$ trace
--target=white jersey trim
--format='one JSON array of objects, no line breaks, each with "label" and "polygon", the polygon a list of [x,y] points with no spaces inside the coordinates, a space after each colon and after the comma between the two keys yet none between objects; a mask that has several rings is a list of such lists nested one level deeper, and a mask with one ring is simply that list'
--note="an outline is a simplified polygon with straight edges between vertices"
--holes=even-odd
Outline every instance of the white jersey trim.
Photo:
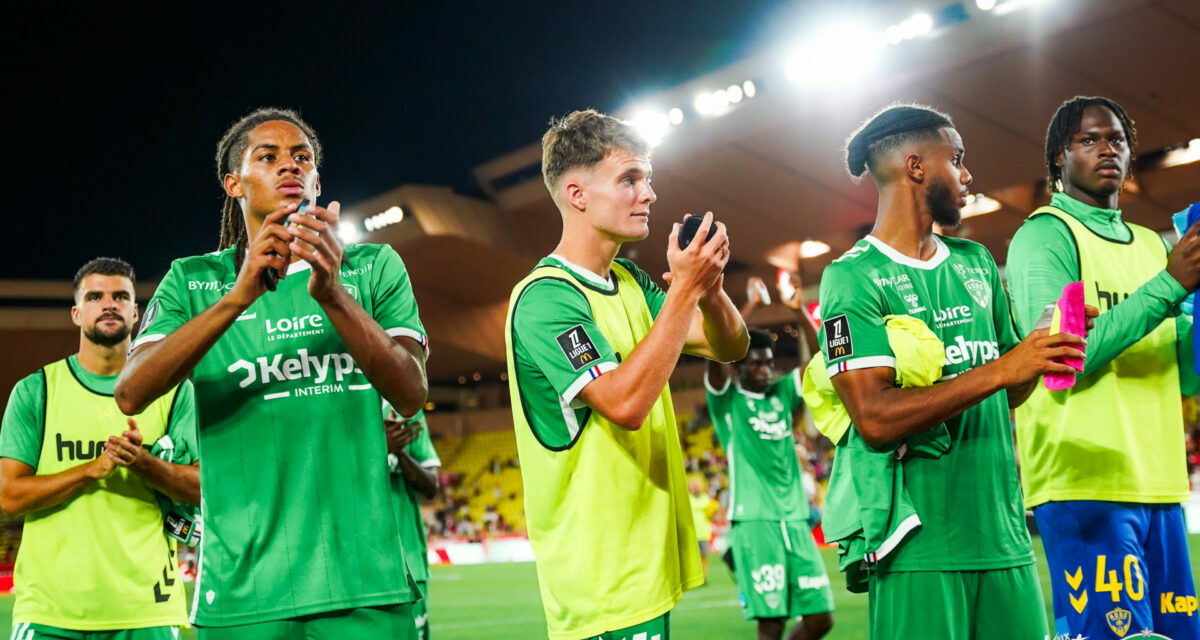
[{"label": "white jersey trim", "polygon": [[428,337],[414,330],[404,327],[396,327],[394,328],[386,329],[385,332],[389,337],[408,337],[418,342],[422,347],[427,357],[429,353]]},{"label": "white jersey trim", "polygon": [[585,386],[603,374],[615,369],[618,365],[613,362],[603,362],[584,371],[568,388],[560,398],[560,403],[563,407],[564,413],[570,412],[573,421],[573,409],[582,408],[585,404],[576,398]]},{"label": "white jersey trim", "polygon": [[312,268],[311,264],[305,260],[302,259],[295,262],[290,263],[286,272],[286,275],[291,275],[300,271],[309,270]]},{"label": "white jersey trim", "polygon": [[725,384],[720,389],[716,389],[711,386],[707,372],[704,373],[703,380],[704,387],[707,391],[715,395],[723,395],[728,391],[732,382],[732,375],[731,375],[725,379]]},{"label": "white jersey trim", "polygon": [[616,285],[610,278],[606,278],[596,273],[574,263],[557,254],[551,253],[550,257],[562,263],[568,267],[578,275],[598,286],[602,287],[607,291],[611,291],[615,289]]},{"label": "white jersey trim", "polygon": [[867,553],[869,563],[874,564],[885,557],[894,550],[905,537],[912,531],[921,525],[918,515],[914,513],[906,518],[898,525],[893,533],[885,539],[878,549],[873,553]]},{"label": "white jersey trim", "polygon": [[144,344],[160,341],[164,339],[167,334],[147,334],[140,337],[131,344],[129,351],[131,352],[138,347]]},{"label": "white jersey trim", "polygon": [[792,370],[792,371],[789,375],[793,376],[794,380],[794,385],[795,397],[803,401],[802,390],[803,381],[800,368],[799,366]]},{"label": "white jersey trim", "polygon": [[830,378],[842,372],[860,369],[882,367],[895,368],[895,358],[892,356],[867,356],[869,357],[856,358],[836,363],[827,367],[827,373]]},{"label": "white jersey trim", "polygon": [[937,267],[949,257],[950,253],[949,249],[938,235],[932,235],[936,247],[934,255],[928,260],[920,260],[906,256],[872,235],[867,235],[864,239],[890,259],[898,264],[922,270],[931,270]]}]

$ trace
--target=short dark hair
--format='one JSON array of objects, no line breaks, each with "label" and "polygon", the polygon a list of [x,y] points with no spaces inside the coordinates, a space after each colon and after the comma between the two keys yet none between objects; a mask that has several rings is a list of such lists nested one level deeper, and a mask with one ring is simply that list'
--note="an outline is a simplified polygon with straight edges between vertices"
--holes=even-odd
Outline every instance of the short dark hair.
[{"label": "short dark hair", "polygon": [[948,115],[925,105],[905,103],[895,103],[888,106],[867,120],[851,135],[846,144],[846,165],[851,176],[858,178],[866,171],[875,169],[875,164],[880,156],[903,145],[936,136],[939,129],[946,127],[954,128],[954,124]]},{"label": "short dark hair", "polygon": [[1119,104],[1108,98],[1096,96],[1078,96],[1064,102],[1056,111],[1047,130],[1045,154],[1045,159],[1048,172],[1048,183],[1047,187],[1051,194],[1057,191],[1056,185],[1061,182],[1062,168],[1056,164],[1059,152],[1064,154],[1072,136],[1079,132],[1083,112],[1089,106],[1101,106],[1107,108],[1118,118],[1128,141],[1131,162],[1134,158],[1136,147],[1136,130],[1133,121]]},{"label": "short dark hair", "polygon": [[748,328],[749,342],[748,350],[752,349],[773,348],[775,341],[773,334],[761,328]]},{"label": "short dark hair", "polygon": [[91,274],[125,276],[136,286],[136,279],[134,269],[130,264],[119,258],[97,257],[83,265],[76,273],[73,280],[73,296],[77,295],[80,285],[85,277]]},{"label": "short dark hair", "polygon": [[650,158],[653,149],[633,126],[612,116],[600,113],[592,109],[571,112],[563,118],[553,119],[542,139],[542,171],[545,184],[552,194],[560,177],[573,167],[591,167],[599,163],[614,149],[624,149],[635,155]]}]

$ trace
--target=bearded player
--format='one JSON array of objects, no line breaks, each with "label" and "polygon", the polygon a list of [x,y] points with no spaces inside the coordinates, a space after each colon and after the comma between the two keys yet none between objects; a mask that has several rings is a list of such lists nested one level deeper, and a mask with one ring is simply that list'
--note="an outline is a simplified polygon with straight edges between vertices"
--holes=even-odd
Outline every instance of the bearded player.
[{"label": "bearded player", "polygon": [[[1047,625],[1016,473],[1008,407],[1023,403],[1043,373],[1071,370],[1055,357],[1082,357],[1083,340],[1075,336],[1048,336],[1046,330],[1034,331],[1023,343],[1017,340],[996,265],[985,248],[974,242],[935,235],[931,226],[956,227],[972,177],[963,162],[964,143],[949,117],[926,106],[893,104],[866,121],[847,142],[847,164],[852,177],[869,173],[880,197],[873,232],[825,269],[821,282],[822,344],[832,384],[848,411],[854,428],[848,433],[875,450],[897,452],[903,465],[903,487],[919,517],[921,526],[894,549],[879,549],[883,560],[868,576],[871,639],[930,638],[957,640],[1045,638]],[[946,350],[942,381],[929,387],[901,388],[895,385],[895,359],[885,329],[886,315],[910,315],[923,321],[942,342]],[[949,449],[937,457],[904,456],[904,440],[943,423],[949,434]],[[878,480],[855,477],[856,486]]]}]

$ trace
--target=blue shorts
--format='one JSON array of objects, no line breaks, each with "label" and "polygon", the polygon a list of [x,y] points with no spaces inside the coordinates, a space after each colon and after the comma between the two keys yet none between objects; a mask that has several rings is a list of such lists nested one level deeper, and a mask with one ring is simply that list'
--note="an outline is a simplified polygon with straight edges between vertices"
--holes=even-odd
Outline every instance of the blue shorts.
[{"label": "blue shorts", "polygon": [[1143,631],[1151,631],[1174,640],[1200,639],[1200,617],[1190,564],[1182,507],[1178,505],[1155,505],[1093,501],[1048,502],[1033,509],[1046,553],[1051,581],[1057,637],[1085,637],[1094,640],[1139,637]]}]

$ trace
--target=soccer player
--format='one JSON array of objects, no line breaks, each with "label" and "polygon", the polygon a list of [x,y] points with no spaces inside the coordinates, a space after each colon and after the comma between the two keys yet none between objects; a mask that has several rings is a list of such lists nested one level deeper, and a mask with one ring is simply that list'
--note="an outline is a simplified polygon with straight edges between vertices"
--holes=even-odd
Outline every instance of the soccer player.
[{"label": "soccer player", "polygon": [[[318,206],[321,147],[312,128],[291,111],[261,108],[234,123],[217,145],[217,173],[226,194],[221,240],[218,252],[175,260],[158,288],[116,389],[117,402],[126,413],[134,413],[189,374],[196,386],[204,523],[192,618],[203,638],[416,637],[411,603],[420,597],[405,566],[390,493],[381,395],[403,415],[414,415],[423,405],[427,388],[424,365],[426,339],[404,265],[393,249],[383,245],[342,245],[336,233],[340,205]],[[278,273],[277,291],[268,291],[267,270]],[[306,215],[297,212],[303,200],[309,202]]]},{"label": "soccer player", "polygon": [[438,490],[438,473],[441,463],[428,431],[423,409],[410,419],[399,418],[390,405],[384,404],[384,418],[388,455],[388,467],[391,473],[391,485],[394,493],[397,524],[400,530],[400,540],[411,572],[422,597],[414,606],[414,620],[419,640],[429,640],[428,599],[428,584],[430,577],[425,526],[418,499],[418,494],[427,499],[435,498]]},{"label": "soccer player", "polygon": [[[1051,336],[1040,329],[1018,344],[997,267],[986,249],[975,242],[933,235],[931,226],[956,227],[972,177],[963,164],[964,143],[948,116],[925,106],[897,104],[887,107],[864,123],[847,142],[847,165],[852,177],[869,173],[880,195],[873,231],[825,269],[819,289],[823,320],[821,342],[833,386],[850,414],[854,436],[873,449],[902,453],[905,439],[945,423],[951,448],[939,457],[902,456],[903,484],[922,525],[896,549],[879,551],[887,559],[869,574],[869,623],[871,639],[936,638],[941,640],[1045,638],[1047,627],[1015,466],[1008,408],[1023,402],[1042,373],[1072,370],[1053,358],[1082,356],[1083,339],[1071,335]],[[929,387],[900,388],[895,385],[894,357],[885,332],[885,317],[896,314],[920,318],[945,344],[943,380]]]},{"label": "soccer player", "polygon": [[177,442],[194,441],[196,416],[192,384],[185,379],[130,419],[123,415],[113,400],[113,387],[126,361],[131,329],[138,319],[132,266],[118,259],[97,258],[84,265],[74,277],[73,322],[81,328],[78,352],[20,380],[11,393],[0,430],[0,505],[7,514],[26,517],[14,574],[13,637],[72,640],[97,634],[122,640],[169,640],[186,621],[185,597],[175,555],[176,545],[164,532],[164,517],[154,492],[195,505],[200,501],[199,471],[196,466],[171,464],[149,454],[143,446],[166,436]]},{"label": "soccer player", "polygon": [[649,209],[656,197],[651,186],[650,147],[629,124],[588,109],[554,121],[543,138],[543,177],[564,222],[560,243],[512,292],[506,332],[510,389],[525,496],[526,515],[551,640],[578,640],[582,638],[667,640],[670,612],[685,590],[703,583],[687,490],[681,447],[667,381],[682,352],[728,362],[743,357],[748,342],[743,321],[721,286],[729,251],[726,229],[708,214],[687,249],[678,247],[679,224],[675,224],[666,245],[669,290],[665,292],[631,261],[614,258],[623,244],[647,237]]},{"label": "soccer player", "polygon": [[825,568],[808,524],[810,514],[793,433],[793,416],[801,407],[801,372],[818,343],[816,334],[805,310],[798,286],[791,298],[781,300],[797,315],[798,327],[804,338],[799,367],[775,379],[772,335],[762,329],[751,329],[747,357],[732,366],[709,361],[705,378],[706,398],[714,428],[726,453],[730,485],[729,538],[745,619],[756,620],[758,640],[781,640],[788,618],[803,617],[788,636],[789,640],[815,640],[826,635],[832,627],[833,595]]},{"label": "soccer player", "polygon": [[1189,228],[1172,251],[1155,232],[1123,221],[1118,199],[1129,174],[1136,141],[1134,124],[1121,106],[1104,97],[1075,97],[1059,107],[1048,129],[1045,154],[1052,194],[1050,206],[1037,209],[1018,230],[1009,248],[1007,270],[1017,326],[1021,334],[1031,332],[1046,306],[1056,301],[1067,283],[1083,281],[1086,301],[1101,311],[1087,339],[1087,360],[1072,389],[1051,392],[1040,386],[1016,414],[1026,507],[1033,508],[1050,567],[1056,631],[1073,637],[1120,638],[1148,629],[1171,638],[1200,638],[1200,626],[1181,504],[1189,499],[1181,394],[1194,395],[1200,387],[1192,368],[1192,318],[1179,313],[1178,306],[1200,283],[1200,228]]}]

